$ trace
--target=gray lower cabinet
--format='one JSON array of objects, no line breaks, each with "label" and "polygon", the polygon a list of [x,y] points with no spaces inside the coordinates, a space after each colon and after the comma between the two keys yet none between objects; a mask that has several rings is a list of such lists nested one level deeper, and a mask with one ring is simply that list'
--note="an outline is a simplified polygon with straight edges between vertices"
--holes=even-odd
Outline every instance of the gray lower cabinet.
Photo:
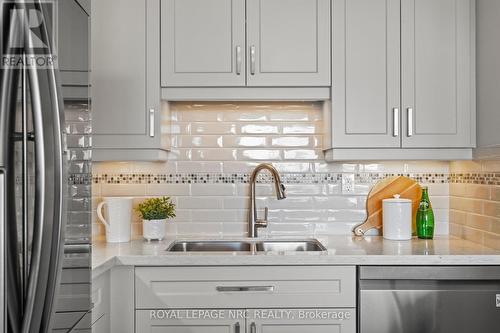
[{"label": "gray lower cabinet", "polygon": [[136,311],[136,333],[149,333],[153,332],[172,333],[245,333],[245,319],[236,317],[237,314],[242,312],[242,310],[232,309],[234,310],[212,310],[210,311],[199,309],[167,310],[156,309],[154,310],[140,310]]},{"label": "gray lower cabinet", "polygon": [[354,309],[319,309],[305,308],[303,309],[257,309],[249,310],[249,315],[246,322],[246,332],[251,333],[302,333],[306,332],[313,333],[356,333],[356,314]]},{"label": "gray lower cabinet", "polygon": [[136,333],[162,332],[189,333],[203,332],[216,333],[277,333],[290,332],[333,333],[331,332],[356,333],[356,270],[354,266],[271,266],[211,267],[136,267],[135,272],[135,301]]},{"label": "gray lower cabinet", "polygon": [[110,288],[111,278],[110,271],[108,271],[92,279],[92,294],[91,294],[93,306],[92,313],[92,332],[97,333],[109,333],[111,329],[110,321],[111,307],[111,299]]},{"label": "gray lower cabinet", "polygon": [[261,87],[324,87],[330,85],[330,0],[161,0],[161,87],[240,87],[244,86]]},{"label": "gray lower cabinet", "polygon": [[305,308],[301,309],[291,308],[268,309],[261,308],[257,309],[225,309],[217,310],[197,309],[167,310],[136,310],[136,333],[160,332],[165,333],[287,333],[356,333],[356,315],[354,309],[335,309]]},{"label": "gray lower cabinet", "polygon": [[[404,156],[393,154],[399,149],[420,149],[418,157],[426,157],[422,149],[437,149],[426,155],[430,158],[440,157],[446,159],[447,151],[438,149],[448,149],[456,153],[458,149],[469,150],[462,156],[469,156],[475,144],[475,89],[474,0],[333,0],[332,17],[332,139],[330,148],[339,150],[362,149],[357,157],[355,153],[343,154],[351,158],[362,158],[372,148],[384,148],[397,159]],[[452,157],[461,157],[459,153]]]},{"label": "gray lower cabinet", "polygon": [[162,131],[161,121],[164,113],[168,111],[168,105],[160,105],[160,0],[99,0],[92,3],[91,27],[92,39],[92,79],[91,83],[93,144],[93,161],[110,160],[158,160],[165,159],[168,142],[166,135]]}]

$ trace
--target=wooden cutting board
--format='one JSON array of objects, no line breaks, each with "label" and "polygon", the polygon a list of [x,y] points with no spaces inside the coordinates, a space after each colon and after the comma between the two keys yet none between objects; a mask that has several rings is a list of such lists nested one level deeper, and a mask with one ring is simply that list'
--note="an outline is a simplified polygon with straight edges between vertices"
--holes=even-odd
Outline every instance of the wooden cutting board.
[{"label": "wooden cutting board", "polygon": [[415,225],[416,215],[420,200],[421,200],[422,190],[421,186],[414,180],[404,176],[398,176],[385,179],[376,184],[369,193],[366,204],[367,208],[367,217],[366,221],[358,225],[353,229],[353,233],[357,236],[362,236],[369,230],[373,228],[380,229],[382,228],[382,199],[393,198],[394,195],[399,194],[403,198],[412,200],[413,204],[412,210],[413,216],[413,231],[416,230]]}]

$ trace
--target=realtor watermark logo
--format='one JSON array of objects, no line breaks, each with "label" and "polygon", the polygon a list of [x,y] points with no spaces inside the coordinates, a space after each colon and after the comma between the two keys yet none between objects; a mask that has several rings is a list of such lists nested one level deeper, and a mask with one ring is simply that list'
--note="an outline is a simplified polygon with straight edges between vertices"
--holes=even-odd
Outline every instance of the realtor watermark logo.
[{"label": "realtor watermark logo", "polygon": [[57,58],[58,22],[57,3],[53,0],[26,0],[8,1],[2,1],[2,7],[0,10],[2,14],[1,21],[0,48],[1,46],[1,61],[0,66],[5,69],[11,68],[30,67],[34,67],[40,69],[57,67]]},{"label": "realtor watermark logo", "polygon": [[149,311],[149,320],[217,320],[224,319],[237,320],[250,319],[273,320],[293,321],[302,320],[323,320],[346,321],[352,320],[354,317],[352,312],[348,310],[326,310],[312,309],[302,310],[280,309],[255,309],[251,310],[245,309],[226,310],[220,309],[158,309]]}]

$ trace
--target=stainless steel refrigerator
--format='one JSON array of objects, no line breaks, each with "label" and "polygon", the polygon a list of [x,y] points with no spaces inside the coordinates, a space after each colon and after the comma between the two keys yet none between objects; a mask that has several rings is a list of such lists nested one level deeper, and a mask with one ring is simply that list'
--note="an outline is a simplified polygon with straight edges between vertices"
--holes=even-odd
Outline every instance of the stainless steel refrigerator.
[{"label": "stainless steel refrigerator", "polygon": [[91,168],[88,62],[88,35],[90,0],[0,0],[0,44],[1,52],[0,75],[0,323],[3,333],[25,333],[90,331],[90,208]]}]

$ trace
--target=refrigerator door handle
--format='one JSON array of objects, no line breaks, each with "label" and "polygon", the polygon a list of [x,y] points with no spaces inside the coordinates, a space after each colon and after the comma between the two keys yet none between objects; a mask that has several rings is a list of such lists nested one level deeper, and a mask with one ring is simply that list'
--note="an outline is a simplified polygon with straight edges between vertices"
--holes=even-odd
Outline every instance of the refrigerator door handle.
[{"label": "refrigerator door handle", "polygon": [[[31,106],[33,113],[33,120],[35,143],[35,196],[32,250],[26,301],[21,333],[41,332],[45,333],[50,332],[52,323],[55,295],[61,277],[65,220],[65,199],[67,190],[66,161],[64,142],[64,125],[63,104],[56,69],[50,66],[46,68],[28,67],[28,79],[31,96]],[[39,37],[46,45],[53,47],[46,25],[42,24],[38,27]],[[32,34],[28,33],[25,39],[30,40]],[[46,14],[40,2],[39,5],[45,15]]]}]

